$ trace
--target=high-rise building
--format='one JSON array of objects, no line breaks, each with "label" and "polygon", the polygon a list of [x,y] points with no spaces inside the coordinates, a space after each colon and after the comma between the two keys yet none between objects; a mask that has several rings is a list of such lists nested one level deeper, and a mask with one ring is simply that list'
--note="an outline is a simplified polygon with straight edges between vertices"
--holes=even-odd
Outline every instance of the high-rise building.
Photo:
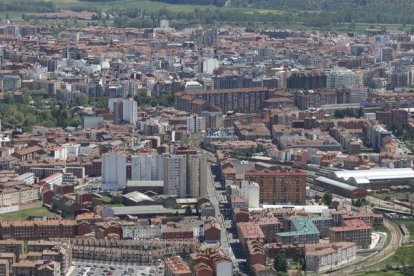
[{"label": "high-rise building", "polygon": [[206,129],[206,118],[195,115],[194,115],[186,118],[186,121],[187,133],[192,134],[190,133],[204,132]]},{"label": "high-rise building", "polygon": [[260,191],[260,202],[267,204],[297,204],[304,205],[306,202],[306,176],[304,172],[299,170],[285,171],[287,170],[276,170],[272,171],[245,171],[245,179],[251,181],[258,183]]},{"label": "high-rise building", "polygon": [[187,161],[185,155],[164,155],[164,194],[171,195],[176,195],[180,197],[186,197],[187,179]]},{"label": "high-rise building", "polygon": [[102,190],[107,191],[116,191],[124,189],[126,186],[127,181],[126,174],[126,156],[122,154],[111,153],[104,156],[102,162]]},{"label": "high-rise building", "polygon": [[164,176],[164,167],[163,156],[158,154],[140,154],[142,155],[133,156],[131,166],[131,180],[163,180]]},{"label": "high-rise building", "polygon": [[207,170],[208,166],[207,161],[207,155],[203,153],[199,153],[195,154],[191,154],[187,155],[187,195],[193,197],[201,197],[207,195],[207,175],[208,171]]},{"label": "high-rise building", "polygon": [[360,76],[356,73],[351,70],[343,68],[335,68],[335,69],[331,71],[327,77],[327,88],[334,89],[340,89],[344,87],[357,87],[361,85],[362,85],[362,76]]},{"label": "high-rise building", "polygon": [[198,198],[207,195],[207,174],[208,172],[207,155],[203,153],[198,153],[190,152],[192,153],[176,154],[167,154],[163,155],[164,165],[163,163],[164,169],[163,168],[164,176],[164,194],[175,195],[181,197],[191,197]]},{"label": "high-rise building", "polygon": [[137,110],[137,102],[131,98],[129,99],[117,98],[113,98],[108,100],[108,107],[110,111],[114,113],[114,123],[128,122],[129,123],[134,124],[136,123],[138,119]]}]

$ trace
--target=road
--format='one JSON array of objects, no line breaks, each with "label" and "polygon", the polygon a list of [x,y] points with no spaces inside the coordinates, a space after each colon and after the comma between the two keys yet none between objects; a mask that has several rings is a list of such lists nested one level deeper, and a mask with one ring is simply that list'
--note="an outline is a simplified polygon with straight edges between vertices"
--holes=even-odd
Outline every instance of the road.
[{"label": "road", "polygon": [[215,183],[214,178],[211,171],[211,167],[209,165],[208,182],[207,191],[210,199],[215,208],[216,218],[218,218],[220,224],[222,229],[221,234],[221,247],[223,251],[231,257],[234,262],[235,262],[234,253],[233,255],[232,249],[230,245],[230,241],[228,236],[228,232],[226,230],[226,224],[223,216],[221,212],[219,207],[220,205],[219,195],[215,187]]}]

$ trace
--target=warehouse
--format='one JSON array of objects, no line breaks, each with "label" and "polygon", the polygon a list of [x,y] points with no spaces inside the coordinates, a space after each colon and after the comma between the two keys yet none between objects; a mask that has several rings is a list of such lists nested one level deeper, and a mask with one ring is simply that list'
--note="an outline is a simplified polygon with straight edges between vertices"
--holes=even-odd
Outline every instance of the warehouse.
[{"label": "warehouse", "polygon": [[332,178],[342,182],[367,190],[371,189],[372,190],[387,189],[394,185],[406,185],[410,181],[414,180],[414,171],[410,168],[398,168],[394,169],[388,168],[378,168],[380,169],[362,170],[353,170],[335,171]]},{"label": "warehouse", "polygon": [[319,176],[321,177],[316,178],[314,184],[320,187],[322,187],[331,192],[345,197],[354,199],[363,198],[367,195],[367,191],[365,189],[356,187],[345,183],[341,182],[325,177]]}]

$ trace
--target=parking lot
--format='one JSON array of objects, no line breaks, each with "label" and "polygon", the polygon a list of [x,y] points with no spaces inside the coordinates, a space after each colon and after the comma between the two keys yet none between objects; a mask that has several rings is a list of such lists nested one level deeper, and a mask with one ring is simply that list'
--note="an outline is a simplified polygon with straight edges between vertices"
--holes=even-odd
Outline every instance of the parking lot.
[{"label": "parking lot", "polygon": [[83,262],[75,262],[73,266],[72,266],[68,275],[73,276],[128,276],[143,275],[159,276],[164,275],[164,265],[154,266],[141,266],[121,264],[118,265],[102,264]]}]

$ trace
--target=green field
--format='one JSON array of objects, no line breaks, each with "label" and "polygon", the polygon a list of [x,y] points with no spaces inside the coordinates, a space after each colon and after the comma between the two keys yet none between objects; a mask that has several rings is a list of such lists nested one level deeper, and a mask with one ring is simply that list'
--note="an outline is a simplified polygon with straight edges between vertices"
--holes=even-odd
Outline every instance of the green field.
[{"label": "green field", "polygon": [[59,216],[56,214],[51,212],[47,209],[44,207],[35,207],[37,208],[32,208],[19,211],[2,214],[0,214],[0,220],[24,220],[31,216],[48,217]]},{"label": "green field", "polygon": [[[383,271],[384,270],[391,266],[400,266],[404,265],[408,267],[410,266],[413,267],[414,265],[414,247],[412,246],[405,246],[397,249],[395,253],[390,257],[386,259],[380,263],[368,268],[367,271],[374,271],[379,270]],[[399,274],[390,274],[393,275],[401,275]],[[378,273],[383,273],[381,272],[375,272]],[[383,275],[381,274],[375,274],[378,275]],[[393,272],[395,271],[391,271],[389,272]],[[367,274],[362,274],[365,275]]]},{"label": "green field", "polygon": [[112,198],[108,196],[102,196],[100,199],[102,203],[104,206],[113,207],[117,207],[124,206],[124,204],[120,203],[114,203],[112,202]]},{"label": "green field", "polygon": [[[248,13],[248,12],[271,13],[280,13],[283,11],[266,9],[247,8],[229,7],[229,8],[213,6],[214,5],[195,5],[175,4],[171,4],[153,1],[145,0],[117,0],[111,1],[93,2],[74,0],[48,0],[53,3],[59,8],[72,8],[77,7],[92,8],[104,11],[114,9],[122,9],[127,10],[132,8],[136,8],[145,10],[150,11],[156,11],[165,8],[172,11],[179,12],[185,12],[192,11],[196,8],[205,9],[227,9],[240,11]],[[3,0],[4,3],[13,2],[13,0]]]}]

